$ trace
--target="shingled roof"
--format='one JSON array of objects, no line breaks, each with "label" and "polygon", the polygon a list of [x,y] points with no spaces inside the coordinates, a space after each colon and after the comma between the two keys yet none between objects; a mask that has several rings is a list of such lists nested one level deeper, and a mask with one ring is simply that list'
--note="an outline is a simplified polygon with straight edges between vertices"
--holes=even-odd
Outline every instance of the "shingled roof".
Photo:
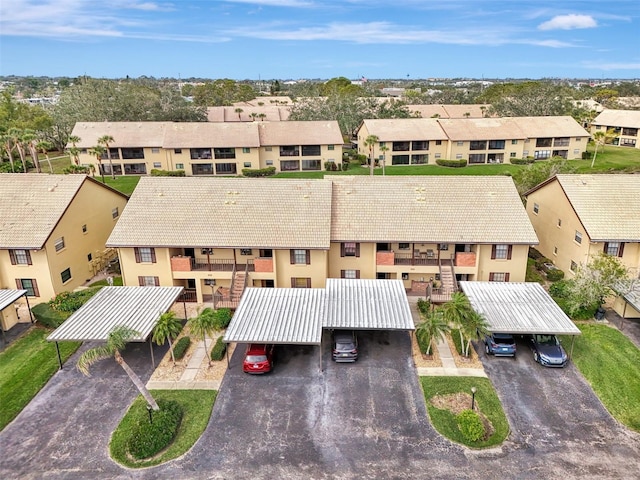
[{"label": "shingled roof", "polygon": [[592,124],[613,127],[640,128],[640,111],[635,110],[612,110],[606,109],[599,114],[593,121]]}]

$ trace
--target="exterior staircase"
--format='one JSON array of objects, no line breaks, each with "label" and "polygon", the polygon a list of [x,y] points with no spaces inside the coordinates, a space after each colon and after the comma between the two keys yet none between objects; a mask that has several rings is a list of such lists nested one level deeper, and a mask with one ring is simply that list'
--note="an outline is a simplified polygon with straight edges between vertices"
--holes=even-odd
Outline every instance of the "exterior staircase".
[{"label": "exterior staircase", "polygon": [[219,295],[215,297],[215,308],[225,308],[236,309],[246,286],[247,274],[245,271],[235,271],[232,279],[231,288],[227,291],[221,288],[219,290]]},{"label": "exterior staircase", "polygon": [[454,269],[452,264],[446,264],[440,263],[439,267],[440,273],[440,280],[441,284],[440,288],[431,290],[431,301],[434,303],[445,303],[451,300],[452,294],[458,290],[458,286],[455,277]]}]

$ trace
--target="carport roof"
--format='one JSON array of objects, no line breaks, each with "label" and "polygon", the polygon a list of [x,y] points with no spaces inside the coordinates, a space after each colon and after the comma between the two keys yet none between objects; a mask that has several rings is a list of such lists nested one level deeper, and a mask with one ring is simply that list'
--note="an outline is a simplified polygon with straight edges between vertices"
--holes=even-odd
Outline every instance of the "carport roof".
[{"label": "carport roof", "polygon": [[27,292],[26,290],[6,289],[0,289],[0,311],[3,310],[7,307],[12,304]]},{"label": "carport roof", "polygon": [[623,297],[625,301],[629,303],[634,309],[640,311],[640,282],[632,282],[630,285],[625,282],[619,282],[614,286],[614,290]]},{"label": "carport roof", "polygon": [[368,330],[411,330],[415,329],[403,282],[399,280],[348,279],[329,278],[326,283],[326,316],[323,326],[326,328]]},{"label": "carport roof", "polygon": [[320,345],[322,332],[322,320],[324,316],[324,289],[313,288],[309,289],[283,288],[246,288],[239,305],[227,330],[224,337],[224,342],[253,343],[295,344]]},{"label": "carport roof", "polygon": [[63,324],[47,337],[47,341],[104,341],[115,326],[125,326],[141,334],[130,341],[142,342],[146,340],[151,333],[160,315],[168,311],[182,291],[184,287],[143,287],[105,286],[99,291],[84,305],[70,316]]},{"label": "carport roof", "polygon": [[475,310],[484,315],[489,325],[489,331],[494,332],[521,334],[548,334],[579,335],[581,332],[539,283],[531,282],[527,283],[460,281],[460,285]]}]

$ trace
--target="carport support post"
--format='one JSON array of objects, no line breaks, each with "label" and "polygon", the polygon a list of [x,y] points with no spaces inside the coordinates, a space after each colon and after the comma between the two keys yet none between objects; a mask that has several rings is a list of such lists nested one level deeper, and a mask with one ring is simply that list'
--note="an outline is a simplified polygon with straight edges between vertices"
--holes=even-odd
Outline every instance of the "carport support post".
[{"label": "carport support post", "polygon": [[574,335],[573,334],[572,339],[570,353],[570,358],[574,357],[573,356],[573,349],[574,343],[576,336]]},{"label": "carport support post", "polygon": [[153,349],[152,339],[150,338],[149,337],[150,354],[151,352],[152,367],[155,368],[155,363]]},{"label": "carport support post", "polygon": [[227,348],[225,348],[225,352],[227,361],[227,368],[230,368],[229,351],[229,345],[227,342]]},{"label": "carport support post", "polygon": [[57,341],[55,343],[56,347],[57,355],[59,363],[59,370],[62,370],[63,367],[59,347],[59,345]]}]

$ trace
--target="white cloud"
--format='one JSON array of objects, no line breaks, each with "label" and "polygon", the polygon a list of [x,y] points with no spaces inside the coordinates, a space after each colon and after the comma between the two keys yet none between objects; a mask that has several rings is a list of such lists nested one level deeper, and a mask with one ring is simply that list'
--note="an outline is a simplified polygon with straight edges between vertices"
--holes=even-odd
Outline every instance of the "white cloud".
[{"label": "white cloud", "polygon": [[264,6],[287,7],[308,7],[313,5],[313,2],[304,0],[223,0],[229,3],[237,3],[250,4]]},{"label": "white cloud", "polygon": [[570,14],[565,15],[558,15],[538,26],[538,30],[567,30],[578,29],[593,28],[597,27],[597,22],[591,15]]},{"label": "white cloud", "polygon": [[602,61],[604,62],[591,61],[586,62],[582,62],[582,66],[589,68],[607,71],[614,70],[636,70],[640,71],[640,63],[634,63],[610,62]]}]

